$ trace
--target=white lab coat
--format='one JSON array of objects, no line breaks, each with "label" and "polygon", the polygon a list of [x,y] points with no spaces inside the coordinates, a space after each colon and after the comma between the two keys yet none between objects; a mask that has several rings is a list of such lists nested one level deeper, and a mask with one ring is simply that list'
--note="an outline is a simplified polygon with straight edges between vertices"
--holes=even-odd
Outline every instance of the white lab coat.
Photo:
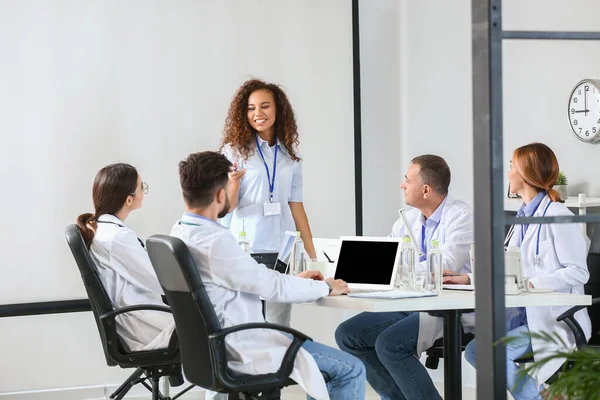
[{"label": "white lab coat", "polygon": [[[219,321],[222,328],[253,322],[264,322],[261,303],[261,297],[268,301],[287,302],[302,302],[313,301],[329,294],[327,283],[281,274],[267,268],[242,250],[229,230],[215,222],[185,214],[172,228],[171,235],[182,239],[188,246]],[[260,329],[235,333],[227,336],[226,341],[229,368],[240,373],[256,375],[276,372],[291,341],[288,337],[276,331]],[[329,399],[326,386],[314,358],[302,348],[298,353],[291,376],[308,394],[317,399]]]},{"label": "white lab coat", "polygon": [[[521,259],[524,275],[529,278],[535,288],[547,288],[557,292],[580,294],[584,294],[584,284],[589,280],[589,273],[586,260],[586,245],[584,237],[578,224],[541,224],[539,247],[540,266],[535,266],[534,261],[536,249],[538,224],[530,224],[520,247],[521,251]],[[569,306],[549,306],[547,307],[526,307],[528,325],[531,332],[542,332],[559,334],[569,349],[550,344],[532,338],[532,347],[536,360],[556,351],[573,349],[575,345],[574,338],[566,323],[555,321],[558,316],[569,309]],[[562,364],[564,360],[556,359],[546,363],[540,370],[537,377],[539,382],[545,382]],[[588,341],[591,335],[591,323],[587,310],[583,309],[575,313],[575,318],[581,326]],[[554,202],[547,209],[546,216],[574,215],[563,203]],[[518,225],[509,242],[509,246],[518,246],[521,233]],[[550,200],[547,195],[539,205],[534,216],[541,216]],[[513,313],[507,313],[509,317],[514,317],[516,309],[511,309]]]},{"label": "white lab coat", "polygon": [[[119,219],[113,215],[105,214],[98,218],[97,230],[90,246],[90,251],[98,269],[100,279],[111,301],[116,309],[139,304],[151,304],[165,306],[161,298],[163,292],[146,251],[138,239],[134,231],[129,228]],[[158,311],[137,311],[117,316],[117,331],[127,348],[133,351],[150,350],[167,347],[174,329],[174,321],[171,314]]]},{"label": "white lab coat", "polygon": [[[474,242],[473,211],[467,204],[448,195],[445,202],[439,224],[435,230],[431,239],[437,239],[443,256],[443,268],[462,274],[471,274],[470,258],[469,254],[471,246]],[[419,332],[417,344],[417,353],[420,354],[432,346],[435,341],[443,336],[443,318],[431,316],[427,313],[420,313],[419,320]],[[417,209],[411,209],[406,214],[409,224],[413,229],[413,234],[417,241],[420,249],[422,245],[419,239],[421,238],[421,212]],[[463,326],[466,332],[475,332],[474,313],[463,314],[461,318]],[[400,218],[393,225],[391,237],[402,237],[405,233],[404,224]],[[427,271],[427,261],[416,263],[416,271]]]}]

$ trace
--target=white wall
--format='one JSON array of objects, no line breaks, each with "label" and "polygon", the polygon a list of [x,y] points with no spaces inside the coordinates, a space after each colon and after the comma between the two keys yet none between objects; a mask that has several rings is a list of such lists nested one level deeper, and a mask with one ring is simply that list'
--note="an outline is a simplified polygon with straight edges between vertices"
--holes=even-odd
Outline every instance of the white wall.
[{"label": "white wall", "polygon": [[[124,161],[135,165],[151,187],[142,210],[133,213],[127,223],[143,237],[168,230],[182,211],[176,165],[191,152],[217,148],[229,102],[238,86],[252,75],[284,85],[297,114],[304,165],[305,204],[315,236],[332,237],[354,233],[354,191],[351,8],[347,0],[269,1],[141,1],[94,0],[16,1],[0,0],[0,130],[3,139],[0,148],[2,193],[0,207],[4,212],[0,234],[2,277],[0,281],[0,304],[79,298],[86,296],[62,232],[80,213],[92,211],[91,186],[96,170],[111,162]],[[0,319],[0,340],[3,344],[1,392],[118,382],[126,372],[106,367],[90,313]]]}]

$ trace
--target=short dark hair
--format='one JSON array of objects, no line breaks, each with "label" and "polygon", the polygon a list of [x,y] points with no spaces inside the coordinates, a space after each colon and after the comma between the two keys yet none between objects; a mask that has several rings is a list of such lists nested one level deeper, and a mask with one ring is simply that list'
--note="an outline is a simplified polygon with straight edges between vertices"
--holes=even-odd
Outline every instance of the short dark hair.
[{"label": "short dark hair", "polygon": [[413,158],[411,162],[420,166],[420,178],[421,184],[426,184],[433,188],[437,192],[442,195],[446,195],[451,181],[451,173],[448,165],[442,157],[430,154],[426,154]]},{"label": "short dark hair", "polygon": [[212,203],[217,192],[227,184],[231,163],[225,156],[219,153],[210,151],[205,151],[191,154],[184,160],[179,163],[179,170],[180,182],[184,199],[187,205],[193,207],[207,207]]}]

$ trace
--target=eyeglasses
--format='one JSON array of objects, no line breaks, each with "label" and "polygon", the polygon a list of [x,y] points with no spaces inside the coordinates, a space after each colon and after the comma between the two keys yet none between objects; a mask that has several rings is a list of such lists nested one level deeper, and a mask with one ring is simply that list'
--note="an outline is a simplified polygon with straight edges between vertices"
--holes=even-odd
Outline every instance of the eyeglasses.
[{"label": "eyeglasses", "polygon": [[[141,185],[141,190],[145,196],[146,195],[147,195],[149,190],[149,186],[146,182],[142,182]],[[135,192],[134,192],[129,195],[134,196],[135,196]]]}]

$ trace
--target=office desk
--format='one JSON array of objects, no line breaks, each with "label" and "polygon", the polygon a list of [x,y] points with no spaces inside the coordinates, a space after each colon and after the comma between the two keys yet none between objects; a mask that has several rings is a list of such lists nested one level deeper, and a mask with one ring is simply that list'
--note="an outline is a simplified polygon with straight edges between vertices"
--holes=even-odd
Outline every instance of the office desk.
[{"label": "office desk", "polygon": [[[475,310],[475,297],[473,292],[454,291],[444,290],[440,296],[419,298],[390,300],[381,299],[354,298],[345,296],[327,297],[305,304],[322,307],[373,312],[408,311],[435,312],[443,315],[444,321],[444,399],[449,400],[460,400],[462,396],[462,384],[461,355],[462,351],[460,313]],[[591,305],[591,296],[556,293],[526,293],[506,296],[506,307],[563,306]]]}]

